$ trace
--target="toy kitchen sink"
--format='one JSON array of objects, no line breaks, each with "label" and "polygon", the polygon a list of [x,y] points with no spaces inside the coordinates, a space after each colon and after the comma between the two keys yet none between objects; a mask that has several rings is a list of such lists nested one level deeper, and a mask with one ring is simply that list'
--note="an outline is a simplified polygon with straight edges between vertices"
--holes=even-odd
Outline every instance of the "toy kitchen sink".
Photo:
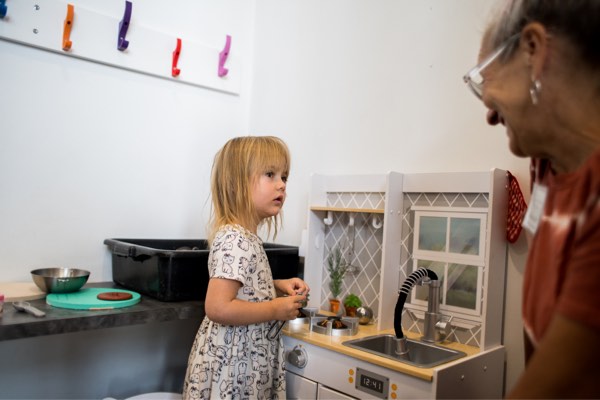
[{"label": "toy kitchen sink", "polygon": [[394,335],[388,334],[381,334],[348,341],[341,343],[344,345],[379,356],[389,358],[396,361],[423,368],[429,368],[452,361],[460,358],[466,356],[464,352],[410,339],[406,341],[407,347],[405,352],[399,353],[396,348],[396,339]]},{"label": "toy kitchen sink", "polygon": [[428,346],[452,356],[441,363],[437,358],[434,367],[422,361],[423,366],[418,366],[369,351],[354,348],[350,346],[353,342],[369,346],[380,341],[372,342],[373,338],[385,338],[393,335],[385,334],[372,334],[377,332],[374,326],[365,327],[361,326],[356,336],[329,336],[309,330],[301,331],[296,328],[293,333],[284,329],[283,339],[286,355],[286,370],[287,396],[291,399],[332,399],[371,398],[392,399],[419,398],[502,398],[504,358],[504,347],[500,346],[483,352],[476,348],[459,345],[445,347],[441,346],[433,346],[421,342],[412,333],[407,333],[411,338],[408,343],[417,343],[417,346]]}]

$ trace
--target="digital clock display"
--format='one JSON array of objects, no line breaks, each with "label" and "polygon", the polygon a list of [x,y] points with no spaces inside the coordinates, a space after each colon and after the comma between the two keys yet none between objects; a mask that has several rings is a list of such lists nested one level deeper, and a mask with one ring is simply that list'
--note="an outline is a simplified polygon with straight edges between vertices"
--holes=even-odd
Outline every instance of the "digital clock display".
[{"label": "digital clock display", "polygon": [[383,393],[384,383],[383,381],[373,378],[367,375],[361,375],[360,378],[360,385],[365,388],[373,390],[379,393]]},{"label": "digital clock display", "polygon": [[389,386],[389,378],[367,370],[361,368],[357,368],[357,377],[355,385],[355,389],[362,391],[379,398],[386,399],[388,398]]}]

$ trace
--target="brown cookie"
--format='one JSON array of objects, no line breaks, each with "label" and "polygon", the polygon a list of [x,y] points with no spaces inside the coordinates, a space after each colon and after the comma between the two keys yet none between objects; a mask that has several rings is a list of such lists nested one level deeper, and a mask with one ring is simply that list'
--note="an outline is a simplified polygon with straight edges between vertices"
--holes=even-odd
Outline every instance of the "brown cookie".
[{"label": "brown cookie", "polygon": [[133,297],[131,293],[123,292],[104,292],[97,295],[97,298],[101,300],[114,301],[130,300]]}]

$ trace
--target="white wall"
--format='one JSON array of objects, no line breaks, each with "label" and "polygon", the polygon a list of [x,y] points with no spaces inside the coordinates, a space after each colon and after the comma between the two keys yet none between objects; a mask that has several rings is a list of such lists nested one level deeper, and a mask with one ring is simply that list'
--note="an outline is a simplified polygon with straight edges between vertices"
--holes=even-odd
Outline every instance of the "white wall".
[{"label": "white wall", "polygon": [[[497,167],[512,170],[526,190],[528,182],[527,162],[509,154],[503,127],[492,128],[485,125],[485,109],[463,84],[462,75],[476,63],[479,40],[491,1],[473,0],[336,0],[176,1],[145,0],[134,3],[134,16],[161,31],[205,38],[206,42],[222,43],[225,32],[233,35],[233,50],[242,53],[243,85],[238,97],[75,59],[0,40],[0,89],[2,93],[2,118],[0,126],[0,281],[29,280],[30,269],[53,266],[83,267],[92,271],[91,281],[111,280],[110,258],[102,242],[107,237],[187,238],[205,236],[209,171],[214,153],[230,137],[251,133],[280,135],[290,145],[293,160],[284,228],[276,242],[298,245],[306,222],[310,173],[347,173],[479,171]],[[523,364],[521,359],[520,290],[526,245],[523,238],[509,250],[505,343],[508,349],[508,388],[512,385]],[[74,4],[110,14],[123,8],[122,0],[71,0]]]},{"label": "white wall", "polygon": [[[496,167],[510,170],[517,175],[526,190],[528,183],[528,161],[515,158],[509,153],[503,128],[490,128],[485,122],[485,108],[465,86],[461,77],[476,63],[480,39],[492,2],[479,0],[383,0],[379,1],[311,0],[296,1],[258,0],[256,13],[254,66],[250,132],[277,134],[287,141],[292,151],[292,170],[288,187],[289,196],[285,209],[286,227],[281,236],[283,242],[298,243],[299,228],[306,225],[310,173],[383,173],[391,170],[401,172],[483,171]],[[522,238],[517,246],[511,246],[509,252],[505,341],[508,348],[508,387],[512,385],[522,368],[522,329],[520,319],[521,281],[525,242]]]},{"label": "white wall", "polygon": [[[147,26],[166,33],[197,39],[201,43],[224,45],[226,33],[232,35],[232,50],[242,61],[242,88],[239,97],[77,59],[0,40],[0,86],[2,94],[2,118],[0,129],[0,281],[30,280],[29,271],[35,268],[58,266],[85,268],[91,271],[90,281],[111,281],[110,259],[102,240],[106,238],[172,238],[205,237],[209,172],[214,153],[230,137],[247,134],[252,58],[254,3],[242,0],[206,1],[181,0],[173,4],[155,0],[134,1],[132,18]],[[72,0],[76,7],[83,7],[109,15],[123,15],[123,0],[96,1],[89,0]],[[129,48],[135,50],[135,42]]]}]

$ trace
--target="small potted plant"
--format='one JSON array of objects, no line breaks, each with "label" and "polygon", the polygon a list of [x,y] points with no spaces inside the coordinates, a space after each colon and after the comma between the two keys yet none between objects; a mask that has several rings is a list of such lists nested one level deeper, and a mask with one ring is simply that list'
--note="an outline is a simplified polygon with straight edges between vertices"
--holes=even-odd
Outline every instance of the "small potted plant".
[{"label": "small potted plant", "polygon": [[330,311],[336,313],[339,311],[340,301],[338,298],[341,292],[343,279],[348,269],[348,265],[343,258],[342,252],[338,247],[334,247],[328,256],[327,261],[327,269],[330,275],[329,287],[331,291],[332,297],[330,300]]},{"label": "small potted plant", "polygon": [[359,297],[352,293],[345,297],[345,298],[343,302],[346,311],[346,315],[350,317],[355,317],[356,315],[356,310],[360,307],[362,306],[362,302]]}]

